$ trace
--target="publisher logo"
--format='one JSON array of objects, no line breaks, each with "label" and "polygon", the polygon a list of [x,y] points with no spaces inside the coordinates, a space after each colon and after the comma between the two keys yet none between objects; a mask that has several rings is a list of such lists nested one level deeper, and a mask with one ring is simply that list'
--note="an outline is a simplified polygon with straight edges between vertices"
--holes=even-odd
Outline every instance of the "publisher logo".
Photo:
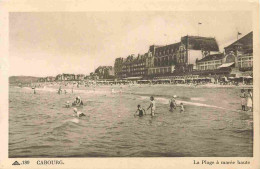
[{"label": "publisher logo", "polygon": [[19,165],[21,164],[17,161],[16,161],[11,165]]}]

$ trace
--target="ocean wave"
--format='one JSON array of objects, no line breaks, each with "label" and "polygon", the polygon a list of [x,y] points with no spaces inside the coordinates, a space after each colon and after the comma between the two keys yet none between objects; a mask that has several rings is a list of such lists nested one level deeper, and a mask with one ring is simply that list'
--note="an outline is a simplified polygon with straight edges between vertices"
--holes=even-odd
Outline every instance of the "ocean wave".
[{"label": "ocean wave", "polygon": [[[176,98],[176,103],[178,104],[183,103],[189,105],[197,106],[201,107],[205,107],[214,108],[223,109],[227,110],[227,109],[222,107],[206,104],[202,103],[190,102],[181,100],[177,100]],[[155,100],[158,101],[163,104],[169,104],[169,99],[157,97]]]},{"label": "ocean wave", "polygon": [[194,97],[190,98],[190,100],[201,101],[206,101],[206,99],[205,98],[197,97]]}]

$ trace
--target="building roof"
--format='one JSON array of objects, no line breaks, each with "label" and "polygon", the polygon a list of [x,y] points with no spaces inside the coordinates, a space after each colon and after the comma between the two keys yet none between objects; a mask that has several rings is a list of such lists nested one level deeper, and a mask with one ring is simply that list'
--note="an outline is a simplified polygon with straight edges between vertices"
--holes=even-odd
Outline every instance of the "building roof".
[{"label": "building roof", "polygon": [[197,50],[216,51],[219,51],[219,47],[215,38],[209,37],[192,36],[188,36],[188,35],[181,38],[181,42],[186,45],[188,45],[189,50],[190,49]]},{"label": "building roof", "polygon": [[122,63],[124,60],[124,58],[120,57],[115,59],[115,63]]},{"label": "building roof", "polygon": [[169,50],[173,49],[173,51],[174,51],[179,48],[179,46],[182,44],[179,42],[177,43],[176,43],[164,46],[158,47],[154,50],[157,52],[159,52],[164,51],[169,49]]},{"label": "building roof", "polygon": [[112,69],[112,66],[100,66],[96,69]]},{"label": "building roof", "polygon": [[202,62],[214,60],[219,60],[224,58],[224,54],[222,53],[218,53],[220,54],[215,54],[209,55],[197,61],[198,62]]},{"label": "building roof", "polygon": [[234,63],[235,62],[230,62],[232,63],[225,63],[219,66],[218,69],[232,66]]},{"label": "building roof", "polygon": [[144,62],[147,57],[148,59],[148,54],[147,53],[140,55],[139,53],[138,56],[130,55],[126,58],[124,58],[122,63],[125,65],[130,65],[136,63]]},{"label": "building roof", "polygon": [[249,33],[244,36],[231,44],[229,46],[225,47],[225,50],[231,48],[232,48],[238,44],[241,45],[246,46],[244,47],[248,49],[246,50],[250,50],[250,47],[252,50],[253,46],[253,31]]}]

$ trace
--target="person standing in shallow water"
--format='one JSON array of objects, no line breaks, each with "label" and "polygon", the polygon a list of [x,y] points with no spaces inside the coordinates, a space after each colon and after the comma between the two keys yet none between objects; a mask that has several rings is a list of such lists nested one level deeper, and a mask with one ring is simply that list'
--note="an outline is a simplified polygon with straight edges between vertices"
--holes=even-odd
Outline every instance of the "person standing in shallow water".
[{"label": "person standing in shallow water", "polygon": [[243,111],[246,111],[246,106],[247,102],[246,98],[246,94],[243,88],[241,91],[240,99],[241,97],[241,107]]},{"label": "person standing in shallow water", "polygon": [[183,103],[180,103],[180,113],[184,112],[185,108],[184,110],[184,106]]},{"label": "person standing in shallow water", "polygon": [[155,114],[155,103],[154,98],[152,95],[150,98],[150,104],[148,108],[147,109],[147,110],[151,109],[151,116],[154,116]]},{"label": "person standing in shallow water", "polygon": [[250,89],[248,89],[248,93],[247,102],[247,106],[249,111],[253,111],[253,108],[252,110],[253,106],[253,97],[252,90]]},{"label": "person standing in shallow water", "polygon": [[177,107],[175,99],[177,96],[175,95],[170,99],[169,104],[170,102],[170,110],[172,113],[173,109],[176,109],[176,105]]},{"label": "person standing in shallow water", "polygon": [[138,115],[136,116],[143,117],[141,116],[145,115],[145,111],[139,104],[137,107],[137,110],[134,115],[134,116]]}]

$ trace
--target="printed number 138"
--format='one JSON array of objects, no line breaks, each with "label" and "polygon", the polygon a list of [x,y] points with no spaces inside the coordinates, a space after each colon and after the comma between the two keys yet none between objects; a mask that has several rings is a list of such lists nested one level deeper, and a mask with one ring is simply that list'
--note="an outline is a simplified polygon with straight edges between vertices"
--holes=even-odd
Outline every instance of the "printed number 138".
[{"label": "printed number 138", "polygon": [[29,162],[31,161],[26,160],[22,161],[22,164],[27,164],[27,165],[31,163]]}]

